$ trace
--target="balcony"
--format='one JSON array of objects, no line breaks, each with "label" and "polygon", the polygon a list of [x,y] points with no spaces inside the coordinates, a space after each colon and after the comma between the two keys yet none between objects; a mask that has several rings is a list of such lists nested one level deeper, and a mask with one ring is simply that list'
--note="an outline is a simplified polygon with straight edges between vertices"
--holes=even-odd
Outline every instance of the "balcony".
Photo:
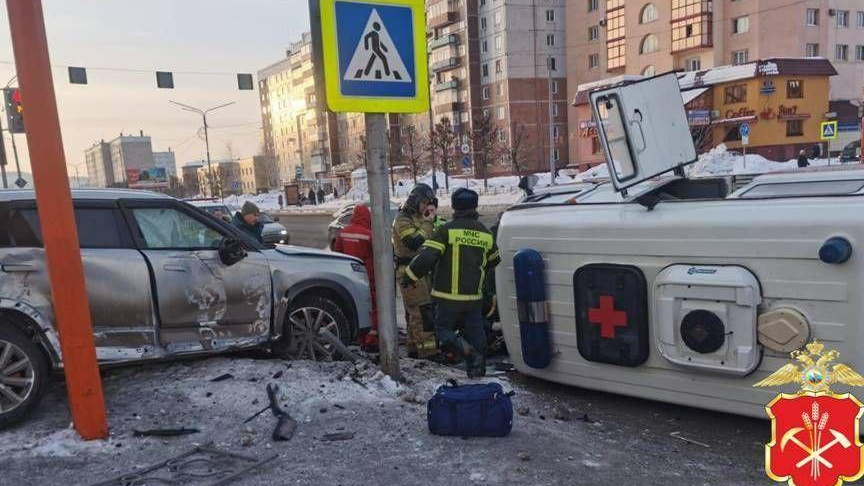
[{"label": "balcony", "polygon": [[450,45],[455,45],[459,43],[459,36],[456,34],[450,34],[430,40],[428,46],[430,51],[442,47]]},{"label": "balcony", "polygon": [[440,72],[455,68],[459,66],[460,62],[459,58],[453,57],[441,61],[435,62],[431,64],[431,68],[433,72]]},{"label": "balcony", "polygon": [[457,112],[461,110],[463,105],[461,102],[449,102],[447,103],[439,104],[435,106],[434,111],[436,115],[447,114],[453,112]]},{"label": "balcony", "polygon": [[458,79],[454,78],[449,81],[438,83],[434,85],[435,91],[440,92],[452,89],[457,89],[460,83]]},{"label": "balcony", "polygon": [[430,18],[428,22],[430,28],[441,28],[450,25],[454,23],[458,20],[458,14],[455,12],[449,11],[440,15]]}]

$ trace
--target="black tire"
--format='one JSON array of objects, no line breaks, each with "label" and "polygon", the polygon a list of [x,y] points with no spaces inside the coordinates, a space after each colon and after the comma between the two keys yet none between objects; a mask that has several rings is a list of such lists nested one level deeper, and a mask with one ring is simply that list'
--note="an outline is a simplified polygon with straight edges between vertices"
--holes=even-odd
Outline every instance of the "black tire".
[{"label": "black tire", "polygon": [[[4,387],[0,392],[0,430],[10,426],[24,419],[34,410],[41,400],[50,379],[50,367],[41,349],[19,329],[8,324],[0,323],[0,387]],[[26,367],[19,371],[12,371],[8,376],[4,374],[4,370],[9,370],[17,365]],[[23,398],[19,403],[15,404],[11,396],[14,395]],[[30,380],[29,387],[21,381]]]},{"label": "black tire", "polygon": [[[318,331],[321,327],[325,328],[337,337],[342,343],[347,345],[351,338],[349,321],[344,312],[338,304],[328,298],[311,295],[304,295],[293,302],[287,313],[282,337],[271,347],[275,355],[287,359],[308,359],[316,361],[331,361],[340,357],[338,351],[324,339],[318,336]],[[319,325],[319,315],[324,314]]]}]

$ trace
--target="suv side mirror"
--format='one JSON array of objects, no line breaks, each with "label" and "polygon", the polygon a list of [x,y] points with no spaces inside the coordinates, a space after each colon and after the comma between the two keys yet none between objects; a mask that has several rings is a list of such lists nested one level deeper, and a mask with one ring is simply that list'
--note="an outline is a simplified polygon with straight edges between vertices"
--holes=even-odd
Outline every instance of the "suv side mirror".
[{"label": "suv side mirror", "polygon": [[231,237],[222,239],[218,249],[218,254],[222,263],[227,266],[230,266],[237,263],[247,256],[247,252],[243,247],[240,241]]}]

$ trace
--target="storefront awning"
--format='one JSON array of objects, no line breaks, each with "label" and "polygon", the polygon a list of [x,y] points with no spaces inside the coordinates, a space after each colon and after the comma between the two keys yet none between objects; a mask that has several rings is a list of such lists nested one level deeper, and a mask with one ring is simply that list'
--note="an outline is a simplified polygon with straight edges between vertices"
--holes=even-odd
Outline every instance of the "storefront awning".
[{"label": "storefront awning", "polygon": [[706,88],[701,88],[684,91],[681,92],[682,97],[684,105],[686,105],[697,98],[708,90],[707,86]]},{"label": "storefront awning", "polygon": [[753,115],[754,116],[749,116],[729,118],[717,120],[713,121],[712,124],[717,125],[734,124],[738,124],[746,122],[757,122],[757,116]]}]

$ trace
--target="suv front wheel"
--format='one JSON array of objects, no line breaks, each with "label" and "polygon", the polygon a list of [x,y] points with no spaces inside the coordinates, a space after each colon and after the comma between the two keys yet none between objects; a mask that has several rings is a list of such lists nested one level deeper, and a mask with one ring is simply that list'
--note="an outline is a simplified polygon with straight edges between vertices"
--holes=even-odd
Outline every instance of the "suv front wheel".
[{"label": "suv front wheel", "polygon": [[295,359],[307,359],[315,361],[331,361],[338,358],[338,352],[333,345],[320,336],[320,330],[325,329],[339,339],[343,343],[347,344],[350,338],[348,319],[338,304],[325,297],[304,296],[296,300],[289,310],[282,338],[274,345],[273,350],[279,357]]},{"label": "suv front wheel", "polygon": [[21,331],[14,327],[0,323],[0,430],[23,419],[34,409],[41,399],[47,384],[49,376],[49,367],[44,356],[36,344]]}]

